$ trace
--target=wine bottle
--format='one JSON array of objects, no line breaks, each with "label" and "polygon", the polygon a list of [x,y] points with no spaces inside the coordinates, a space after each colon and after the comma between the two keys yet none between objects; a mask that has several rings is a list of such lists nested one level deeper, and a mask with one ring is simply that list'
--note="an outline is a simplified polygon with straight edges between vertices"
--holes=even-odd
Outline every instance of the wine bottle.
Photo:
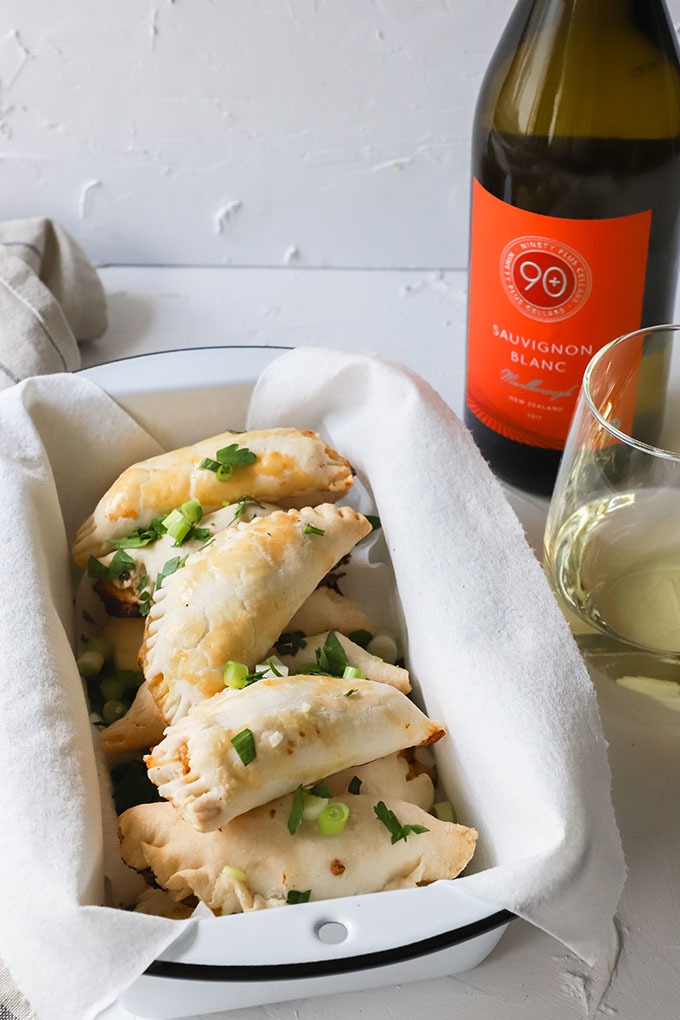
[{"label": "wine bottle", "polygon": [[[465,422],[495,473],[512,484],[539,493],[551,492],[583,373],[591,356],[609,340],[644,326],[673,320],[680,239],[680,66],[676,36],[663,0],[519,0],[488,68],[475,111],[472,152],[472,196]],[[655,373],[650,368],[645,413],[652,423],[664,397],[653,392]]]}]

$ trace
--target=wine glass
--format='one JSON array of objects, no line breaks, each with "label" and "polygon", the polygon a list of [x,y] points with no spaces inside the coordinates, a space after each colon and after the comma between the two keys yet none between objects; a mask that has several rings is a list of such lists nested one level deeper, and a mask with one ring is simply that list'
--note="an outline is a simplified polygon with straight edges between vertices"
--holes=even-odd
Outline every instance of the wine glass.
[{"label": "wine glass", "polygon": [[680,325],[662,325],[639,330],[612,341],[593,357],[586,370],[548,513],[544,542],[546,571],[586,659],[625,686],[647,693],[680,710]]}]

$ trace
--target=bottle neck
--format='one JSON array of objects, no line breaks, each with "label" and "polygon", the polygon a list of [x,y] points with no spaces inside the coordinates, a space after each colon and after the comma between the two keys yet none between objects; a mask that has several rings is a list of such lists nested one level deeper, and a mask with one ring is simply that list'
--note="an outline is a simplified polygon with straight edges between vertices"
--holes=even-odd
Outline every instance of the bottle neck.
[{"label": "bottle neck", "polygon": [[680,66],[677,53],[677,41],[662,0],[520,0],[502,39],[480,96],[485,123],[501,132],[547,136],[640,137],[641,127],[652,138],[680,135]]}]

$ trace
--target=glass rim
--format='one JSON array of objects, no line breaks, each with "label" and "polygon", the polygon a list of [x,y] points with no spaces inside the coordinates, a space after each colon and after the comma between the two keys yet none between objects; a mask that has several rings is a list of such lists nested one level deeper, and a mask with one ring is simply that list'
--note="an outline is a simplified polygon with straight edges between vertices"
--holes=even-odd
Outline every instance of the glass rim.
[{"label": "glass rim", "polygon": [[623,431],[604,418],[592,399],[590,388],[592,375],[603,358],[616,346],[636,337],[667,331],[680,332],[680,322],[644,327],[620,336],[604,345],[589,361],[583,376],[582,391],[586,402],[591,412],[602,428],[613,437],[624,443],[628,446],[661,459],[670,460],[680,463],[680,451],[674,451],[652,445],[636,438]]}]

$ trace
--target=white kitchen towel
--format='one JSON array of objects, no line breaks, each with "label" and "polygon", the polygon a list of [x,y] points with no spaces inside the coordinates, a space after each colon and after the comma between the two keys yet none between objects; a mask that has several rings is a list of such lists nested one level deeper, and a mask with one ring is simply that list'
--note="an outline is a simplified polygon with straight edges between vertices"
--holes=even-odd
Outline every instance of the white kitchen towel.
[{"label": "white kitchen towel", "polygon": [[104,333],[107,323],[105,294],[97,273],[78,244],[59,224],[49,219],[36,218],[0,222],[0,391],[32,375],[76,370],[81,364],[78,342],[96,339]]},{"label": "white kitchen towel", "polygon": [[[446,723],[449,733],[437,748],[448,791],[462,819],[480,829],[479,849],[472,874],[457,880],[486,900],[526,917],[591,961],[606,946],[625,873],[610,797],[610,776],[594,693],[581,659],[518,522],[463,426],[430,388],[406,370],[366,356],[302,348],[281,356],[264,372],[252,400],[251,423],[316,428],[348,457],[375,501],[393,562],[406,626],[409,664],[431,716]],[[3,534],[6,597],[0,605],[0,810],[4,832],[0,847],[0,955],[41,1020],[89,1020],[111,1003],[189,923],[128,913],[102,904],[104,851],[114,838],[109,799],[100,797],[88,715],[71,647],[74,633],[69,551],[74,532],[124,466],[157,451],[157,445],[97,387],[78,376],[32,379],[0,395],[0,513],[6,524]]]}]

